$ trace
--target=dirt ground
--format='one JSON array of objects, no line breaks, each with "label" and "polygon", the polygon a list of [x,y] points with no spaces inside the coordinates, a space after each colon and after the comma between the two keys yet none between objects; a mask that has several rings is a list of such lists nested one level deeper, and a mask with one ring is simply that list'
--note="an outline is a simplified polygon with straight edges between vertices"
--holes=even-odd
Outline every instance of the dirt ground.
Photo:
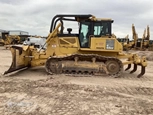
[{"label": "dirt ground", "polygon": [[[0,47],[0,101],[0,115],[153,115],[153,61],[148,61],[148,66],[146,69],[146,74],[141,78],[136,77],[140,71],[139,67],[138,71],[132,74],[129,74],[129,71],[124,72],[122,78],[113,78],[106,75],[102,76],[92,76],[86,77],[59,75],[48,75],[45,71],[44,67],[33,68],[23,71],[7,76],[3,76],[2,73],[8,69],[11,63],[11,54],[9,50],[6,50],[2,47]],[[146,52],[137,52],[141,55],[145,55],[150,56],[146,59],[150,59],[150,57],[153,53],[148,51]]]}]

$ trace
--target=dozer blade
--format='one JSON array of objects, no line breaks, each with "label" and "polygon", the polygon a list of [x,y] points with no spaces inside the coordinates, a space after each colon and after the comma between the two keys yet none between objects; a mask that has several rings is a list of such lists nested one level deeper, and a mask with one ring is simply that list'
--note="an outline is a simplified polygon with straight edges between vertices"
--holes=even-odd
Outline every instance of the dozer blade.
[{"label": "dozer blade", "polygon": [[130,69],[131,68],[131,64],[128,64],[128,67],[124,70],[126,71]]},{"label": "dozer blade", "polygon": [[7,71],[4,72],[4,75],[9,73],[14,72],[21,69],[26,68],[30,66],[29,62],[30,64],[30,62],[29,58],[25,58],[26,55],[29,55],[29,51],[28,50],[26,51],[23,50],[22,46],[12,46],[10,50],[11,50],[12,56],[12,63],[10,67]]},{"label": "dozer blade", "polygon": [[137,64],[134,64],[134,68],[133,69],[130,73],[134,73],[137,69]]},{"label": "dozer blade", "polygon": [[141,73],[137,76],[138,78],[142,77],[145,73],[145,67],[143,66],[141,66]]}]

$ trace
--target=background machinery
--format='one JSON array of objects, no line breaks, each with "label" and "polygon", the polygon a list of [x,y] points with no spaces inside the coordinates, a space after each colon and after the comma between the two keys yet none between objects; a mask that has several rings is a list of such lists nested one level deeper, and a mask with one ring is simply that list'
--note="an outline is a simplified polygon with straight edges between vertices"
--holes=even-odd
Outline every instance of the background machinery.
[{"label": "background machinery", "polygon": [[[149,49],[150,45],[150,30],[148,25],[146,30],[145,28],[142,38],[138,38],[138,34],[136,32],[134,24],[132,26],[133,39],[134,43],[132,44],[134,44],[132,48],[138,50],[145,50]],[[147,35],[145,34],[147,33]],[[146,31],[147,29],[147,32]]]},{"label": "background machinery", "polygon": [[125,38],[117,38],[118,41],[122,44],[124,52],[125,51],[126,51],[130,49],[131,49],[131,48],[133,44],[133,43],[134,42],[130,41],[129,36],[128,34]]},{"label": "background machinery", "polygon": [[26,37],[30,36],[28,35],[9,35],[9,32],[2,32],[1,35],[2,33],[1,40],[0,44],[5,45],[19,44],[22,44]]},{"label": "background machinery", "polygon": [[118,40],[121,44],[122,42],[123,48],[123,50],[127,51],[128,50],[134,49],[135,50],[153,50],[152,43],[150,39],[150,33],[149,26],[147,26],[147,33],[145,28],[142,38],[138,38],[138,34],[136,32],[134,24],[132,24],[132,32],[133,40],[129,40],[128,35],[124,38],[118,38]]},{"label": "background machinery", "polygon": [[11,41],[7,40],[6,36],[9,35],[9,32],[3,32],[1,33],[0,44],[3,45],[7,44]]},{"label": "background machinery", "polygon": [[[133,69],[130,73],[136,72],[138,64],[141,68],[141,73],[137,77],[143,76],[145,72],[145,67],[147,66],[147,62],[145,57],[140,57],[136,54],[127,53],[123,53],[123,49],[122,44],[118,42],[118,41],[112,34],[112,26],[113,20],[111,19],[96,18],[95,16],[89,14],[85,15],[68,15],[60,14],[62,15],[57,15],[52,19],[50,31],[45,43],[44,46],[46,45],[46,49],[38,50],[32,46],[24,46],[14,45],[11,47],[12,57],[12,64],[8,71],[3,74],[7,74],[26,67],[43,66],[45,65],[46,72],[50,74],[59,74],[63,73],[74,74],[89,74],[100,75],[104,73],[108,74],[108,75],[117,77],[121,75],[124,69],[124,65],[128,65],[127,70],[131,68],[131,64],[134,64]],[[78,30],[73,29],[69,27],[69,22],[74,22],[78,24],[73,28],[78,28]],[[67,32],[65,33],[63,28],[67,28]],[[66,27],[65,23],[68,23],[68,26]],[[125,61],[121,60],[123,59],[128,59]]]},{"label": "background machinery", "polygon": [[0,44],[6,47],[6,48],[10,48],[12,44],[13,45],[19,44],[22,45],[20,44],[29,45],[34,45],[34,47],[38,47],[37,48],[41,46],[43,46],[41,45],[45,43],[43,42],[47,39],[44,37],[33,35],[9,35],[9,32],[2,32],[2,37],[0,39]]}]

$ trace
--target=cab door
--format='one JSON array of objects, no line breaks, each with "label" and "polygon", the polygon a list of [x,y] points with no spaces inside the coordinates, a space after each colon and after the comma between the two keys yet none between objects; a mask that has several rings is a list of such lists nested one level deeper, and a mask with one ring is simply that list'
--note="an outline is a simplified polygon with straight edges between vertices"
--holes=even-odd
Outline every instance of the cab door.
[{"label": "cab door", "polygon": [[90,42],[91,28],[91,22],[84,22],[82,23],[81,24],[80,29],[79,34],[80,32],[79,36],[80,48],[90,48]]}]

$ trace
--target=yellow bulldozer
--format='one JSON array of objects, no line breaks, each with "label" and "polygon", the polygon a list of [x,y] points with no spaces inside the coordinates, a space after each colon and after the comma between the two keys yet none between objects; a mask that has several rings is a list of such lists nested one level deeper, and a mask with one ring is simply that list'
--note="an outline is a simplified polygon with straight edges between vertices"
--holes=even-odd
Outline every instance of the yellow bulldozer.
[{"label": "yellow bulldozer", "polygon": [[[70,15],[71,14],[62,14],[60,15],[56,15],[52,20],[51,25],[50,32],[46,40],[46,49],[42,49],[38,50],[32,46],[24,46],[14,45],[11,47],[12,57],[12,62],[11,67],[3,74],[7,74],[24,68],[39,66],[45,66],[46,73],[53,74],[84,74],[101,75],[105,73],[111,76],[117,77],[121,76],[124,68],[124,65],[128,65],[125,70],[131,69],[131,64],[134,64],[132,71],[130,73],[136,72],[138,64],[141,68],[141,72],[137,77],[139,78],[145,74],[145,69],[147,65],[146,57],[140,57],[136,54],[127,53],[123,53],[123,49],[122,44],[118,42],[118,41],[112,34],[112,25],[113,21],[112,19],[98,18],[90,14],[82,15],[83,14],[78,15],[74,14]],[[65,25],[66,21],[67,23],[74,22],[78,24],[73,28],[68,27],[72,25],[67,26]],[[64,32],[64,28],[67,28],[67,32]],[[78,29],[76,32],[76,27]]]}]

